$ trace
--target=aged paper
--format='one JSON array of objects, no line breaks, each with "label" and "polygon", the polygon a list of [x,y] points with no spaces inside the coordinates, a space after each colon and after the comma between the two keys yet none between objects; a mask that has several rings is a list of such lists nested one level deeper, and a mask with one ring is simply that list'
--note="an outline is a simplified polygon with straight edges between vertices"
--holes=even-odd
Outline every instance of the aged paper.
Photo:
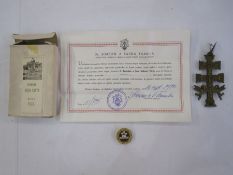
[{"label": "aged paper", "polygon": [[[58,49],[56,45],[56,36],[55,32],[50,34],[32,35],[14,35],[15,44],[11,46],[10,73],[10,80],[9,103],[9,112],[8,112],[10,116],[31,117],[51,117],[57,114],[56,106],[58,79]],[[54,43],[52,42],[54,39]]]},{"label": "aged paper", "polygon": [[63,77],[62,82],[62,106],[61,121],[144,121],[179,122],[191,120],[190,103],[190,83],[189,60],[189,42],[190,34],[186,31],[111,31],[103,32],[82,32],[74,34],[69,34],[61,36],[63,64],[62,62],[62,72]]}]

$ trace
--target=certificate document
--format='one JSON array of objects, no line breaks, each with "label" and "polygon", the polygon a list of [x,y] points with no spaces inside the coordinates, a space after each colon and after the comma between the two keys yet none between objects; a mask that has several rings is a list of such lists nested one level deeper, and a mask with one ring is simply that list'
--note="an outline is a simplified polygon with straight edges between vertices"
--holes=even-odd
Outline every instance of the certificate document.
[{"label": "certificate document", "polygon": [[190,101],[190,82],[189,53],[190,35],[188,31],[97,31],[91,32],[81,32],[74,34],[65,34],[61,36],[62,50],[62,102],[61,121],[82,121],[86,122],[91,121],[114,122],[148,122],[152,121],[169,122],[182,122],[191,120]]}]

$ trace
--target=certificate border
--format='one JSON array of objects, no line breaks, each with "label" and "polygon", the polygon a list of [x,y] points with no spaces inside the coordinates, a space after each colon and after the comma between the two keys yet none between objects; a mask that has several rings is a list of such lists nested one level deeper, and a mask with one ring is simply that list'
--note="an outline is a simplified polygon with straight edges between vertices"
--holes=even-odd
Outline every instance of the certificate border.
[{"label": "certificate border", "polygon": [[129,109],[125,110],[123,109],[119,110],[103,109],[71,109],[71,100],[72,102],[71,95],[71,85],[70,87],[71,80],[70,76],[71,68],[71,48],[74,47],[117,47],[118,43],[117,42],[99,43],[77,43],[73,44],[69,43],[68,46],[68,56],[67,75],[68,85],[67,92],[68,96],[67,101],[67,111],[70,113],[74,113],[79,112],[77,113],[94,112],[109,112],[113,113],[136,112],[183,112],[184,107],[183,98],[183,58],[182,60],[183,54],[183,43],[180,41],[163,41],[159,42],[133,42],[132,45],[135,46],[163,46],[178,45],[179,47],[180,70],[180,108],[178,109],[164,109],[166,108],[160,109]]}]

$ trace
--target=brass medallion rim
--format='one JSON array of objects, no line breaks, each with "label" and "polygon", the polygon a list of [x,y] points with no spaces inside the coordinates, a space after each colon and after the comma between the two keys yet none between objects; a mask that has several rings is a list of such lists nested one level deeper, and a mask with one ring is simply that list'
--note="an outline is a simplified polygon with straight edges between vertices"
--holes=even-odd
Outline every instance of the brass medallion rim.
[{"label": "brass medallion rim", "polygon": [[[116,134],[116,138],[118,142],[119,143],[125,145],[123,144],[127,144],[131,142],[132,140],[132,135],[133,137],[132,132],[130,129],[126,128],[119,128],[121,129],[117,129]],[[129,134],[129,137],[127,141],[122,141],[120,138],[119,134],[124,131],[125,131]]]}]

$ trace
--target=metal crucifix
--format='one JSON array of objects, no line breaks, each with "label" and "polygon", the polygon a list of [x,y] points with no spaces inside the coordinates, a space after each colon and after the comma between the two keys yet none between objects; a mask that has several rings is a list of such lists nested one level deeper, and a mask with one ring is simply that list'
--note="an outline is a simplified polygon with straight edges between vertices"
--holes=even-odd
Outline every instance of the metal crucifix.
[{"label": "metal crucifix", "polygon": [[221,69],[221,62],[219,61],[213,61],[215,56],[213,53],[213,51],[216,45],[216,42],[213,46],[211,43],[210,47],[210,51],[205,55],[204,55],[206,60],[205,62],[201,61],[199,61],[199,69],[202,70],[206,70],[206,75],[196,74],[196,83],[202,82],[206,82],[200,86],[194,86],[194,90],[197,91],[195,94],[197,96],[199,101],[202,96],[202,95],[206,93],[207,95],[207,97],[205,101],[205,106],[208,107],[215,107],[216,105],[214,99],[214,94],[217,94],[221,101],[224,94],[222,91],[225,89],[225,85],[220,86],[218,85],[214,85],[214,82],[224,83],[224,74],[222,73],[216,74],[218,75],[213,75],[212,71],[216,69]]}]

